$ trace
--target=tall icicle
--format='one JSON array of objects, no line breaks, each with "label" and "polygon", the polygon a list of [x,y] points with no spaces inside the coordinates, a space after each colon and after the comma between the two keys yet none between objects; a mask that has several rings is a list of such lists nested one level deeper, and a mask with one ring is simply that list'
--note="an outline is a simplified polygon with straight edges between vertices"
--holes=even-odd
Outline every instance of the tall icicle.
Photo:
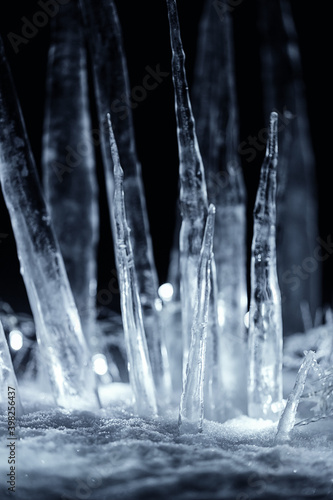
[{"label": "tall icicle", "polygon": [[88,350],[82,331],[79,317],[70,287],[59,247],[50,222],[50,217],[46,207],[22,117],[21,111],[8,65],[6,61],[2,40],[0,40],[0,173],[2,188],[6,204],[10,214],[23,276],[36,326],[37,336],[42,356],[49,374],[54,397],[59,405],[70,408],[97,408],[98,402],[95,387],[95,380],[89,358]]},{"label": "tall icicle", "polygon": [[199,261],[197,279],[197,293],[195,304],[194,318],[191,330],[191,339],[183,391],[181,398],[179,417],[179,424],[180,432],[185,433],[193,433],[202,431],[204,411],[204,381],[208,320],[211,286],[211,270],[213,251],[213,244],[215,213],[215,206],[210,204]]},{"label": "tall icicle", "polygon": [[[8,406],[13,406],[12,414],[16,417],[23,414],[23,409],[19,394],[18,385],[9,350],[2,323],[0,320],[0,410],[3,414],[8,411]],[[9,400],[9,394],[14,397]],[[15,401],[15,404],[11,405],[11,401]]]},{"label": "tall icicle", "polygon": [[260,0],[258,4],[259,24],[262,39],[261,44],[262,74],[264,97],[264,109],[267,117],[272,109],[278,110],[280,123],[277,221],[277,233],[278,251],[277,256],[279,281],[283,298],[282,308],[285,334],[303,331],[303,324],[300,306],[304,302],[309,303],[312,317],[320,304],[321,290],[321,274],[319,266],[314,272],[306,273],[301,265],[312,255],[317,244],[316,239],[318,235],[316,182],[315,175],[315,162],[311,139],[299,50],[296,32],[290,6],[287,0],[273,0],[269,2]]},{"label": "tall icicle", "polygon": [[203,166],[195,131],[195,125],[188,90],[185,67],[185,56],[182,45],[176,0],[167,0],[172,52],[172,68],[174,88],[179,156],[180,188],[180,206],[182,218],[180,233],[180,271],[183,332],[183,374],[186,367],[190,343],[192,322],[197,283],[197,270],[207,211],[207,197]]},{"label": "tall icicle", "polygon": [[217,273],[219,323],[221,327],[220,355],[225,398],[229,407],[229,416],[233,415],[236,410],[246,412],[246,384],[247,366],[246,333],[243,319],[247,309],[246,263],[246,196],[242,170],[237,150],[239,143],[239,129],[235,79],[232,24],[229,12],[225,12],[221,20],[211,0],[206,0],[200,26],[193,92],[193,108],[196,121],[197,134],[206,174],[208,198],[216,207],[216,215],[214,253]]},{"label": "tall icicle", "polygon": [[[214,260],[212,257],[211,268],[211,286],[209,312],[209,319],[207,335],[206,349],[204,395],[204,416],[206,419],[221,422],[225,421],[228,416],[228,402],[226,399],[226,389],[223,383],[222,377],[221,354],[221,342],[220,327],[218,323],[218,313],[216,268]],[[214,222],[214,235],[215,229],[216,222]]]},{"label": "tall icicle", "polygon": [[289,434],[294,427],[298,405],[303,392],[308,372],[315,360],[315,354],[312,350],[306,353],[306,355],[298,372],[294,387],[289,396],[284,410],[279,421],[276,437],[276,442],[283,442],[289,440]]},{"label": "tall icicle", "polygon": [[85,336],[92,352],[102,349],[98,344],[95,321],[96,269],[96,250],[99,223],[97,194],[98,190],[95,168],[92,131],[89,108],[86,57],[82,29],[80,25],[80,11],[74,1],[62,8],[61,13],[52,20],[46,93],[46,111],[44,125],[43,150],[42,162],[46,200],[48,204],[53,226],[57,236]]},{"label": "tall icicle", "polygon": [[115,237],[116,259],[120,287],[122,316],[129,367],[129,376],[135,399],[137,411],[141,415],[153,415],[157,413],[154,382],[148,352],[144,328],[133,252],[130,237],[130,230],[127,223],[123,187],[123,172],[121,167],[116,143],[109,117],[110,142],[112,158],[114,163],[115,192],[114,197],[114,212],[116,232]]},{"label": "tall icicle", "polygon": [[251,264],[251,293],[249,323],[249,367],[248,390],[248,412],[250,417],[276,419],[282,407],[282,344],[283,340],[281,306],[281,299],[277,276],[276,263],[276,175],[278,156],[277,128],[278,120],[278,113],[272,112],[270,118],[270,127],[265,159],[262,166],[258,190],[254,210],[254,223]]},{"label": "tall icicle", "polygon": [[131,231],[131,241],[136,269],[141,304],[148,347],[157,394],[161,401],[165,400],[169,391],[170,382],[166,366],[167,362],[163,356],[164,349],[161,334],[160,318],[156,306],[159,301],[157,293],[158,281],[155,265],[151,240],[140,166],[137,158],[131,110],[126,106],[121,105],[122,97],[130,95],[127,68],[123,48],[121,29],[116,9],[113,0],[80,0],[87,30],[88,41],[90,45],[97,108],[101,129],[100,139],[108,194],[111,221],[113,221],[112,209],[114,184],[112,165],[109,146],[109,133],[105,118],[106,114],[110,112],[115,136],[118,147],[121,165],[124,170],[124,186],[126,211]]}]

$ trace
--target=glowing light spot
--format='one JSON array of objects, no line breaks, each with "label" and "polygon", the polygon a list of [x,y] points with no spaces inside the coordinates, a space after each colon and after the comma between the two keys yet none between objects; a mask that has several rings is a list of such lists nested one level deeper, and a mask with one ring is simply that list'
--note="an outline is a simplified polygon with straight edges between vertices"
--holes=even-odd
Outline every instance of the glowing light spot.
[{"label": "glowing light spot", "polygon": [[108,367],[106,357],[102,354],[97,354],[93,356],[92,360],[93,364],[93,368],[96,374],[101,375],[105,375],[108,371]]},{"label": "glowing light spot", "polygon": [[13,350],[17,351],[21,349],[23,345],[23,334],[18,330],[12,330],[9,335],[9,340],[10,346]]},{"label": "glowing light spot", "polygon": [[246,328],[248,329],[249,327],[249,310],[244,316],[244,323]]},{"label": "glowing light spot", "polygon": [[279,413],[283,411],[286,405],[286,400],[283,399],[281,402],[275,402],[271,404],[271,409],[273,413]]},{"label": "glowing light spot", "polygon": [[163,308],[162,300],[158,298],[156,299],[155,300],[155,307],[157,311],[161,311]]},{"label": "glowing light spot", "polygon": [[159,296],[164,302],[168,302],[172,300],[173,294],[174,292],[172,284],[168,283],[164,283],[159,287],[158,292]]},{"label": "glowing light spot", "polygon": [[223,301],[219,301],[218,304],[217,313],[218,311],[218,323],[222,328],[225,322],[225,310]]}]

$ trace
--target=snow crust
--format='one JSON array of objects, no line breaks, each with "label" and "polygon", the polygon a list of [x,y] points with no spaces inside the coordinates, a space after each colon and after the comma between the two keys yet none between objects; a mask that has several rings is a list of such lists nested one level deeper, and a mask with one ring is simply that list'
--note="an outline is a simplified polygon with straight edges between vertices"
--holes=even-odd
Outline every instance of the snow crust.
[{"label": "snow crust", "polygon": [[[70,499],[115,500],[152,499],[230,499],[237,500],[260,499],[280,499],[333,498],[333,419],[328,419],[293,429],[289,443],[275,446],[276,423],[242,416],[222,424],[204,420],[202,433],[197,435],[179,434],[177,422],[178,407],[170,410],[164,416],[143,419],[134,415],[129,386],[124,383],[103,388],[101,398],[109,406],[96,412],[62,410],[54,408],[46,395],[31,387],[23,387],[21,392],[27,413],[19,420],[18,431],[19,439],[16,443],[16,498],[21,500]],[[6,442],[7,436],[7,419],[3,414],[0,418],[0,498],[6,498],[14,494],[7,491],[6,480],[8,470]]]}]

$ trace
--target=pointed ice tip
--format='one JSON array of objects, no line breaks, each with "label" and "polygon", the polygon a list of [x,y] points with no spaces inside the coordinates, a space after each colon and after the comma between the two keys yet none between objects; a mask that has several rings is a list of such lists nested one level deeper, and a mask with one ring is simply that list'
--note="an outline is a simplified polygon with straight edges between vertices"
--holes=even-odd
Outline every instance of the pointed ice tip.
[{"label": "pointed ice tip", "polygon": [[270,157],[272,157],[277,156],[278,152],[278,113],[274,111],[270,113],[269,137],[267,145],[267,149],[266,154]]},{"label": "pointed ice tip", "polygon": [[107,113],[107,120],[109,132],[109,139],[112,159],[114,166],[114,176],[123,178],[123,170],[120,163],[119,154],[118,149],[113,130],[110,113]]}]

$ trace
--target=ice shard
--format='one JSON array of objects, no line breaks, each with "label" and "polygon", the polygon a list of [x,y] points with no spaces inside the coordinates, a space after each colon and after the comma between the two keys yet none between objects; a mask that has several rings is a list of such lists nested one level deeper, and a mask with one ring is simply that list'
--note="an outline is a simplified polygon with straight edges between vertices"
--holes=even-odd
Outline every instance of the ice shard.
[{"label": "ice shard", "polygon": [[264,110],[267,117],[272,109],[279,112],[279,156],[277,222],[277,234],[278,250],[277,255],[278,273],[282,296],[284,297],[282,309],[285,334],[303,331],[303,321],[300,307],[301,303],[308,303],[313,318],[321,299],[321,274],[319,266],[311,273],[304,273],[300,267],[312,254],[317,245],[316,239],[318,235],[316,180],[315,175],[315,162],[311,139],[298,42],[290,5],[288,0],[273,0],[269,2],[258,0],[259,28],[261,39],[261,51]]},{"label": "ice shard", "polygon": [[[205,373],[204,390],[204,418],[215,421],[222,422],[226,420],[230,414],[230,401],[227,397],[227,391],[222,378],[221,357],[221,344],[223,341],[220,334],[220,327],[218,323],[217,282],[216,275],[216,271],[214,259],[212,259],[211,266],[211,286],[209,310],[206,347]],[[215,222],[214,224],[214,233],[215,231]]]},{"label": "ice shard", "polygon": [[185,67],[185,56],[182,45],[176,0],[167,0],[168,15],[169,19],[172,54],[172,69],[174,89],[179,157],[180,192],[180,207],[182,219],[180,234],[180,268],[183,338],[183,373],[185,373],[191,337],[191,330],[197,283],[197,271],[208,205],[203,165],[195,130],[195,124],[188,89]]},{"label": "ice shard", "polygon": [[[10,353],[2,324],[0,320],[0,412],[8,412],[8,406],[12,406],[14,407],[12,411],[14,418],[23,414],[23,408],[20,399],[17,381]],[[9,400],[9,395],[11,396]],[[10,402],[13,401],[13,404]]]},{"label": "ice shard", "polygon": [[155,415],[157,411],[155,388],[148,352],[141,307],[133,252],[130,237],[130,229],[127,222],[124,198],[123,183],[123,172],[121,167],[116,143],[109,116],[110,141],[112,157],[114,164],[114,178],[115,182],[114,203],[114,212],[116,231],[115,237],[116,261],[120,287],[122,316],[129,369],[129,376],[135,399],[137,412],[141,415]]},{"label": "ice shard", "polygon": [[99,229],[98,198],[98,189],[95,168],[92,127],[90,116],[88,93],[87,66],[84,39],[80,21],[80,12],[76,2],[72,2],[62,8],[61,12],[51,22],[51,40],[48,63],[42,161],[44,190],[50,213],[53,227],[57,237],[74,297],[80,317],[83,331],[91,351],[100,350],[95,322],[96,277],[96,248]]},{"label": "ice shard", "polygon": [[295,424],[296,414],[299,402],[304,389],[305,384],[308,372],[315,360],[315,353],[312,351],[308,351],[298,372],[294,387],[289,396],[284,410],[281,416],[278,424],[278,428],[276,436],[276,442],[281,442],[288,441],[290,432],[293,428]]},{"label": "ice shard", "polygon": [[101,129],[99,137],[100,141],[105,173],[111,218],[113,220],[112,212],[114,184],[112,162],[109,145],[109,131],[105,118],[106,114],[110,113],[121,164],[124,171],[124,186],[126,211],[131,232],[131,238],[146,336],[155,383],[158,390],[158,394],[162,399],[168,396],[170,381],[163,356],[164,346],[161,331],[160,319],[156,305],[159,301],[157,293],[158,287],[158,280],[154,259],[140,166],[137,156],[135,142],[132,116],[130,106],[120,105],[123,98],[130,95],[130,89],[122,39],[121,29],[115,5],[112,0],[80,0],[91,54],[97,109]]},{"label": "ice shard", "polygon": [[9,212],[16,242],[22,275],[24,280],[35,322],[39,347],[48,372],[55,399],[60,406],[71,408],[98,408],[98,401],[95,385],[95,379],[90,363],[89,354],[63,261],[42,193],[35,164],[29,143],[9,67],[6,60],[2,41],[0,41],[0,178],[5,201]]},{"label": "ice shard", "polygon": [[242,170],[238,153],[239,131],[234,62],[232,21],[227,9],[221,20],[211,0],[206,0],[200,25],[193,91],[193,108],[199,145],[205,169],[208,198],[216,207],[216,213],[214,253],[217,275],[218,299],[218,314],[221,331],[220,353],[224,391],[231,412],[239,410],[246,412],[246,390],[247,362],[246,333],[243,319],[247,309],[246,256],[246,196]]},{"label": "ice shard", "polygon": [[249,365],[248,388],[248,413],[250,417],[256,418],[277,419],[282,408],[282,348],[283,338],[281,304],[281,299],[277,275],[276,262],[276,173],[278,158],[278,139],[277,134],[278,114],[272,111],[270,118],[269,137],[266,150],[266,155],[262,166],[258,190],[254,208],[254,223],[251,262],[251,289],[249,323]]},{"label": "ice shard", "polygon": [[213,252],[213,238],[214,232],[215,206],[210,204],[199,261],[197,279],[197,292],[194,315],[191,331],[191,340],[184,384],[180,405],[179,418],[179,427],[181,433],[194,433],[202,431],[204,411],[204,386],[205,364],[208,321],[211,287],[211,268]]}]

